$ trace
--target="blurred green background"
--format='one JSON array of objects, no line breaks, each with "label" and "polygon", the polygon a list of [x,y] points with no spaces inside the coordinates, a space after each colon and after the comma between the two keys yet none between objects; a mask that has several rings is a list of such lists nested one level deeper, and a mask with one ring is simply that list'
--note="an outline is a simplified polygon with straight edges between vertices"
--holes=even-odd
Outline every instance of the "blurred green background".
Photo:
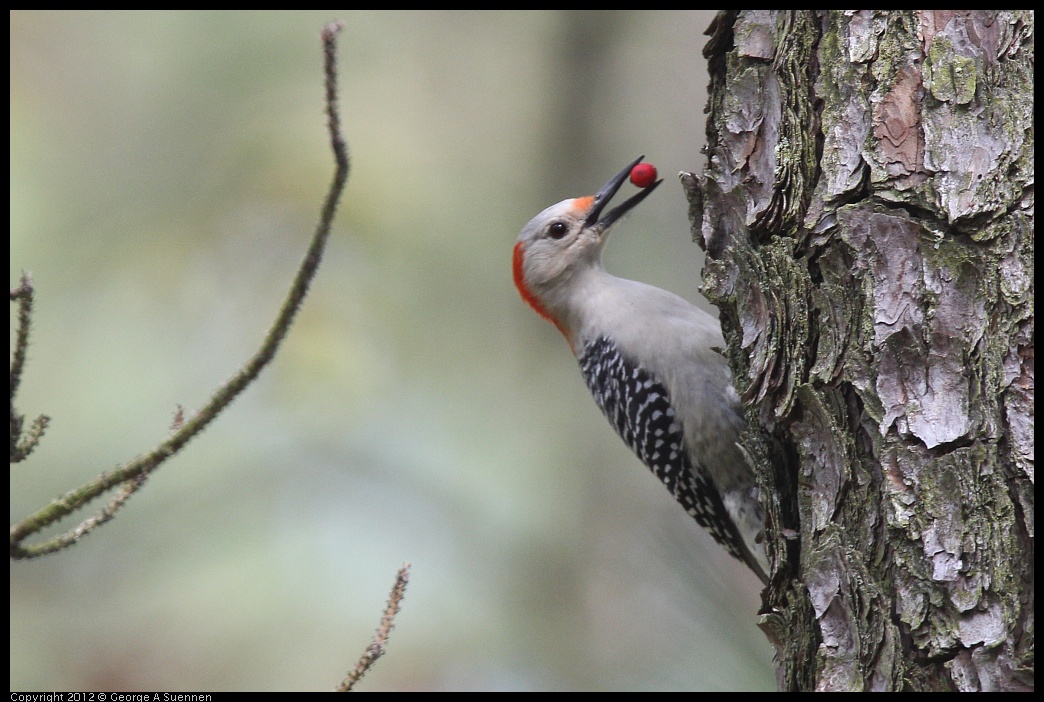
[{"label": "blurred green background", "polygon": [[610,271],[673,290],[698,303],[700,252],[690,237],[677,171],[702,169],[706,69],[701,53],[710,12],[12,12],[11,17],[11,285],[30,270],[37,290],[33,345],[17,408],[31,417],[47,412],[53,423],[37,453],[12,471],[11,519],[19,519],[61,493],[151,447],[166,434],[178,403],[191,412],[252,353],[273,318],[306,246],[332,172],[322,107],[320,26],[343,16],[340,60],[343,122],[352,153],[351,175],[323,266],[276,362],[219,420],[156,474],[115,519],[65,553],[11,565],[11,689],[16,690],[331,690],[369,644],[398,567],[413,563],[411,582],[387,653],[358,687],[368,690],[772,689],[771,649],[754,624],[759,603],[756,579],[711,542],[615,435],[592,401],[563,339],[519,300],[510,278],[510,250],[520,228],[537,210],[566,197],[591,193],[639,153],[658,166],[667,182],[618,228],[604,258]]}]

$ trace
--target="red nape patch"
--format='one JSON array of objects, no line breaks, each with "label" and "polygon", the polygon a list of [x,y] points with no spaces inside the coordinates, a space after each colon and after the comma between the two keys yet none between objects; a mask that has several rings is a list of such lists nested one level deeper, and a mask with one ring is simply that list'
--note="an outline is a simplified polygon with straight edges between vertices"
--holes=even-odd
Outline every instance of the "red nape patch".
[{"label": "red nape patch", "polygon": [[555,324],[554,319],[529,288],[524,276],[524,251],[522,242],[517,242],[514,248],[513,257],[513,271],[514,283],[522,298],[529,305],[542,317]]},{"label": "red nape patch", "polygon": [[515,285],[522,299],[542,317],[554,325],[566,338],[572,347],[572,342],[569,335],[561,324],[543,305],[526,283],[524,275],[524,255],[523,242],[516,242],[513,253],[513,276]]}]

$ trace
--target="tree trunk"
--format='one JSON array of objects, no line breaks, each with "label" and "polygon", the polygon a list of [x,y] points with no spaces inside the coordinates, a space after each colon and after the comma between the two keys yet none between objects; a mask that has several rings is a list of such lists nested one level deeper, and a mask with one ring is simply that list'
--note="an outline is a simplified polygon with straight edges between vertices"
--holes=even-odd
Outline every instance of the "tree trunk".
[{"label": "tree trunk", "polygon": [[703,291],[720,309],[731,364],[752,425],[744,446],[760,469],[775,573],[766,594],[761,624],[776,645],[781,690],[1019,690],[1033,687],[1033,15],[1024,11],[746,11],[721,13],[707,33],[711,76],[706,179],[685,175],[696,235],[708,252]]}]

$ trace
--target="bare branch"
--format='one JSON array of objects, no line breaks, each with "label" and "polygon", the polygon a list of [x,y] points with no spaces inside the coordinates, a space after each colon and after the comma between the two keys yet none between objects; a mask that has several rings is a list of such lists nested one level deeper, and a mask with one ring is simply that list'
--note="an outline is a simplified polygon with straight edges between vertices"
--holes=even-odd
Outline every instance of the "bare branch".
[{"label": "bare branch", "polygon": [[30,274],[23,272],[19,286],[10,290],[10,298],[12,302],[17,301],[19,309],[15,346],[11,363],[9,387],[10,395],[10,462],[14,463],[25,459],[35,448],[43,434],[49,421],[47,415],[41,415],[35,419],[29,431],[23,434],[24,416],[17,412],[14,404],[27,356],[29,331],[31,324],[31,318],[33,298],[33,289]]},{"label": "bare branch", "polygon": [[14,355],[10,371],[10,391],[12,400],[17,391],[26,357],[33,298],[33,289],[30,276],[27,272],[23,272],[19,286],[10,290],[10,301],[19,303],[18,326]]},{"label": "bare branch", "polygon": [[123,506],[130,497],[142,487],[147,479],[148,474],[141,474],[136,477],[125,482],[122,489],[115,495],[108,505],[95,515],[88,518],[72,529],[60,535],[26,549],[32,553],[28,557],[37,557],[58,551],[74,544],[89,532],[114,518],[116,511]]},{"label": "bare branch", "polygon": [[351,691],[354,686],[385,652],[386,646],[391,630],[394,625],[394,619],[400,608],[408,581],[411,564],[406,562],[398,572],[385,610],[377,630],[370,645],[363,654],[355,667],[335,691],[344,692]]},{"label": "bare branch", "polygon": [[[21,546],[24,539],[70,514],[107,491],[121,484],[134,484],[136,490],[144,478],[181,449],[223,411],[259,374],[275,355],[307,293],[321,261],[338,203],[348,177],[349,165],[347,146],[341,133],[337,100],[336,37],[343,24],[339,22],[325,26],[322,32],[324,53],[325,98],[329,132],[336,165],[333,181],[326,195],[319,220],[310,245],[278,314],[257,352],[217,390],[204,407],[176,427],[168,438],[149,451],[73,490],[11,527],[11,558],[28,558],[52,552],[74,542],[87,531],[111,519],[111,514],[130,494],[119,497],[107,508],[62,537],[35,546]],[[12,366],[12,389],[16,379]],[[12,410],[12,432],[15,415]]]}]

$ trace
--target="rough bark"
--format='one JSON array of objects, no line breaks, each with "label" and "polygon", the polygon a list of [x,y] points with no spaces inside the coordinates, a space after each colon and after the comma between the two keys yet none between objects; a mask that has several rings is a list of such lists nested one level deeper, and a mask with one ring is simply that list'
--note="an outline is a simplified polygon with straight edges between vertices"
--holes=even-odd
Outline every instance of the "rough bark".
[{"label": "rough bark", "polygon": [[703,291],[720,309],[730,360],[753,427],[744,446],[761,469],[776,571],[764,598],[763,627],[776,644],[780,687],[787,690],[1019,690],[1033,687],[1033,14],[1027,11],[748,11],[721,13],[708,32],[711,81],[706,177],[683,175],[692,208],[694,234],[708,251]]}]

